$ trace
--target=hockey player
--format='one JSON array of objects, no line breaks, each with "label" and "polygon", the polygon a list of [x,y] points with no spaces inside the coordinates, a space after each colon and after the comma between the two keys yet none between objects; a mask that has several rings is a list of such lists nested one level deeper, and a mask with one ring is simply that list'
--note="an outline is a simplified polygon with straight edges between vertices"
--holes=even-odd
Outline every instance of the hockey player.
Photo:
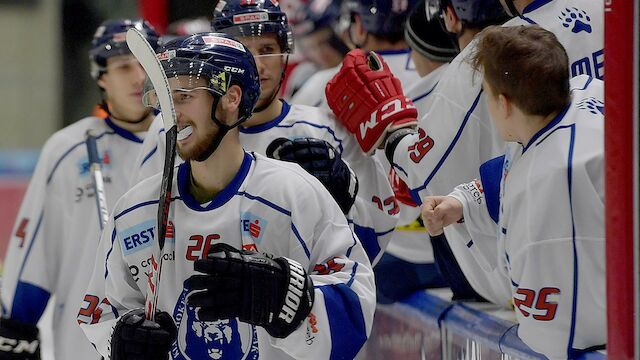
[{"label": "hockey player", "polygon": [[[384,58],[395,75],[399,78],[404,89],[419,78],[411,59],[410,50],[404,39],[404,26],[409,12],[418,0],[399,0],[387,1],[365,0],[345,0],[346,4],[343,8],[350,22],[348,36],[353,45],[366,51],[375,51]],[[324,91],[326,85],[339,70],[340,65],[326,70],[320,71],[310,78],[292,99],[292,103],[326,107],[327,103]]]},{"label": "hockey player", "polygon": [[[380,162],[364,155],[350,133],[336,121],[330,110],[287,103],[277,97],[287,56],[293,49],[293,41],[285,15],[278,6],[269,1],[245,2],[238,0],[222,1],[216,8],[212,24],[214,30],[232,35],[250,49],[255,58],[259,73],[262,93],[253,114],[239,127],[241,144],[247,150],[289,161],[295,161],[322,182],[329,191],[353,224],[354,230],[362,242],[373,264],[382,255],[397,221],[397,208],[393,192],[387,180],[387,176]],[[164,135],[148,139],[143,146],[145,150],[141,156],[140,179],[153,175],[162,169],[162,160],[158,158],[144,161],[147,156],[164,152]],[[269,19],[262,22],[262,17]]]},{"label": "hockey player", "polygon": [[[53,297],[53,315],[54,351],[57,359],[98,359],[99,357],[89,342],[85,340],[77,325],[76,316],[90,276],[86,270],[93,267],[100,228],[100,220],[97,215],[95,195],[89,174],[88,155],[84,143],[87,130],[93,130],[97,138],[97,146],[102,163],[107,204],[110,208],[129,187],[130,154],[140,151],[143,136],[153,119],[152,111],[141,104],[145,72],[126,46],[125,31],[134,27],[142,31],[151,44],[157,44],[158,34],[147,22],[140,20],[107,20],[96,30],[90,50],[91,74],[102,91],[104,100],[102,107],[108,114],[106,118],[87,117],[55,133],[45,144],[17,218],[6,257],[1,293],[3,317],[0,321],[0,335],[2,339],[0,359],[40,359],[37,323],[47,305]],[[89,313],[95,310],[90,302],[85,302],[82,312]]]},{"label": "hockey player", "polygon": [[372,324],[375,300],[372,270],[364,250],[352,232],[341,210],[321,184],[298,166],[243,151],[239,138],[238,126],[250,116],[260,94],[259,76],[252,55],[246,47],[225,34],[207,33],[176,39],[166,44],[160,52],[176,107],[178,133],[178,153],[186,161],[177,167],[173,181],[176,196],[172,200],[159,287],[157,322],[144,321],[143,309],[148,278],[140,272],[135,275],[129,269],[148,266],[154,248],[157,207],[162,175],[158,174],[143,181],[122,197],[116,206],[101,239],[100,250],[87,295],[98,300],[99,309],[79,319],[86,334],[102,355],[112,359],[168,359],[218,359],[303,359],[354,358],[366,339]]},{"label": "hockey player", "polygon": [[[566,52],[553,34],[536,26],[492,27],[481,33],[473,60],[474,66],[484,71],[483,87],[491,116],[504,140],[508,142],[506,154],[483,165],[496,170],[479,180],[458,186],[449,196],[425,197],[423,211],[425,224],[432,234],[440,233],[442,228],[462,218],[473,239],[482,239],[492,235],[498,242],[498,267],[510,281],[513,300],[519,325],[518,334],[532,349],[552,359],[574,358],[587,349],[602,348],[606,341],[604,229],[604,215],[603,82],[584,75],[569,80],[569,65]],[[484,191],[482,187],[497,188],[499,192]],[[496,220],[500,231],[494,233]]]},{"label": "hockey player", "polygon": [[[434,255],[430,240],[419,217],[420,210],[411,198],[403,181],[394,173],[391,179],[397,200],[402,203],[399,223],[408,225],[398,226],[383,256],[374,269],[376,278],[377,300],[381,303],[387,303],[399,300],[419,289],[448,286],[448,282],[442,276],[436,267],[439,263],[434,263]],[[425,1],[420,1],[409,14],[405,28],[405,39],[411,48],[411,56],[421,78],[415,81],[406,91],[407,97],[411,98],[418,111],[418,117],[427,113],[434,88],[448,64],[458,52],[453,40],[444,30],[437,19],[427,19],[425,11]],[[457,299],[470,297],[454,284],[454,294]],[[445,269],[450,273],[452,269]]]},{"label": "hockey player", "polygon": [[[443,75],[433,94],[434,100],[429,113],[421,118],[418,125],[418,133],[408,129],[393,131],[387,138],[388,130],[401,128],[403,121],[411,123],[412,119],[402,113],[411,113],[412,109],[398,109],[395,115],[375,124],[360,141],[362,147],[369,149],[384,139],[387,157],[402,178],[407,182],[414,200],[420,204],[422,195],[447,193],[458,184],[480,176],[478,170],[481,163],[501,154],[502,141],[489,118],[479,76],[465,60],[475,49],[470,31],[474,30],[472,24],[486,25],[487,20],[502,18],[502,14],[487,11],[496,8],[498,0],[479,0],[469,1],[449,0],[444,2],[429,0],[426,9],[432,16],[442,17],[447,30],[456,33],[462,50]],[[591,64],[593,58],[600,64],[603,41],[603,4],[599,2],[586,2],[571,0],[539,1],[518,0],[512,3],[521,15],[507,22],[504,26],[536,23],[554,33],[567,51],[571,64],[582,64],[586,58],[594,69],[601,66]],[[446,238],[469,282],[485,298],[497,304],[508,305],[511,297],[508,280],[503,277],[497,269],[496,242],[487,243],[472,239],[462,224],[454,224],[445,229]],[[480,251],[489,262],[478,269],[474,254]],[[586,67],[571,65],[570,69],[583,69],[586,73]],[[368,111],[356,109],[352,112],[373,113],[373,108]],[[487,277],[487,268],[492,270],[492,277]],[[387,100],[379,100],[378,104],[382,107]],[[340,86],[336,86],[333,91],[340,92]],[[341,121],[349,118],[342,116]],[[362,89],[351,89],[356,92]]]}]

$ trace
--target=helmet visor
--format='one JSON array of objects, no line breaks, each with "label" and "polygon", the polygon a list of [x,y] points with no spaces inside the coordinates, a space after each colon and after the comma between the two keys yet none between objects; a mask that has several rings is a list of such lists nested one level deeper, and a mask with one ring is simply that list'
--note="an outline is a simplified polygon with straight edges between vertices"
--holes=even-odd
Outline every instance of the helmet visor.
[{"label": "helmet visor", "polygon": [[[219,68],[204,61],[188,58],[172,57],[176,52],[171,50],[161,54],[158,54],[169,82],[170,90],[175,104],[181,104],[195,91],[207,90],[214,96],[223,96],[227,91],[231,82],[231,77],[230,73]],[[144,86],[143,105],[160,110],[160,107],[156,90],[153,86],[149,78],[147,78]]]}]

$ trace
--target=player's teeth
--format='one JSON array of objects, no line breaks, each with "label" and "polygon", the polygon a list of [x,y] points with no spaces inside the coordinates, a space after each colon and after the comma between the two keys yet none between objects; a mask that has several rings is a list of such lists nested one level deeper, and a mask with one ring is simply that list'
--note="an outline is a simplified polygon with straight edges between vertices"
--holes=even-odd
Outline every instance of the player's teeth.
[{"label": "player's teeth", "polygon": [[177,140],[183,140],[185,139],[192,134],[193,130],[191,126],[189,125],[187,126],[181,130],[179,132],[177,135]]}]

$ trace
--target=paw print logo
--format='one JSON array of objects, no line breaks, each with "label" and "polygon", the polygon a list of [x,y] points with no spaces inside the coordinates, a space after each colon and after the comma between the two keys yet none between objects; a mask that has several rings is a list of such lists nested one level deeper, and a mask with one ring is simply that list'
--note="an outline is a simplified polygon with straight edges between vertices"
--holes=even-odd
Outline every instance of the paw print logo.
[{"label": "paw print logo", "polygon": [[578,33],[584,31],[588,33],[592,33],[592,28],[589,23],[591,19],[584,10],[579,9],[575,7],[570,8],[572,9],[567,8],[561,12],[561,16],[557,17],[562,21],[562,25],[566,28],[571,28],[572,33]]},{"label": "paw print logo", "polygon": [[580,101],[576,106],[580,109],[588,110],[590,113],[594,114],[598,114],[598,112],[602,114],[604,114],[604,103],[600,100],[593,97],[589,97]]}]

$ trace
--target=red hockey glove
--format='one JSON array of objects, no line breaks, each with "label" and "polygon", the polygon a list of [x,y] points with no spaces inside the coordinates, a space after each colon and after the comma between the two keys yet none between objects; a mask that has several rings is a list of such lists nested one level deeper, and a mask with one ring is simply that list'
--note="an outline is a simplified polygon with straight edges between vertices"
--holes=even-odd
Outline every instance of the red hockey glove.
[{"label": "red hockey glove", "polygon": [[404,95],[400,82],[392,73],[383,59],[374,52],[365,53],[358,48],[349,52],[344,59],[342,67],[327,85],[325,91],[328,104],[339,120],[349,131],[355,135],[363,151],[368,154],[372,153],[386,137],[387,133],[403,127],[410,127],[417,124],[417,111],[411,100]]}]

